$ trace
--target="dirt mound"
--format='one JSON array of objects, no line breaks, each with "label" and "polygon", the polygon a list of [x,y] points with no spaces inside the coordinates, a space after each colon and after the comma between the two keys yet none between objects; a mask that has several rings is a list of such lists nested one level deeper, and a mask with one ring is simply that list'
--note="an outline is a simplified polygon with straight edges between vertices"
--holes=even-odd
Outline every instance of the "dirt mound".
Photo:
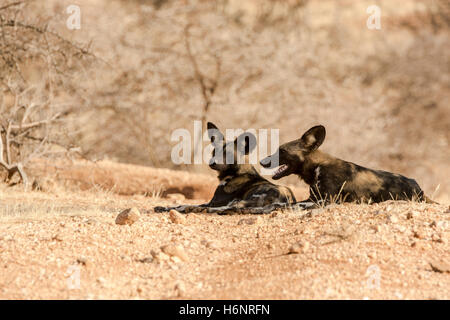
[{"label": "dirt mound", "polygon": [[[196,200],[207,201],[212,198],[214,191],[218,184],[217,178],[211,175],[166,169],[119,163],[108,161],[101,161],[95,162],[83,160],[70,161],[66,160],[51,160],[39,159],[30,163],[27,168],[37,181],[35,187],[44,191],[50,190],[52,184],[59,183],[70,189],[75,187],[81,190],[102,190],[121,195],[133,195],[140,194],[165,198],[175,198],[170,196],[182,194],[187,200]],[[290,186],[298,199],[305,199],[308,195],[308,189]]]},{"label": "dirt mound", "polygon": [[215,188],[217,184],[217,179],[211,176],[167,169],[160,169],[136,165],[116,163],[109,161],[100,161],[96,162],[81,160],[72,161],[58,160],[51,161],[43,159],[38,159],[29,164],[28,168],[32,174],[42,186],[45,189],[48,180],[55,182],[62,182],[68,185],[76,186],[81,190],[100,189],[121,195],[125,195],[144,194],[150,196],[157,196],[166,197],[171,194],[182,194],[188,199],[208,199],[212,197]]}]

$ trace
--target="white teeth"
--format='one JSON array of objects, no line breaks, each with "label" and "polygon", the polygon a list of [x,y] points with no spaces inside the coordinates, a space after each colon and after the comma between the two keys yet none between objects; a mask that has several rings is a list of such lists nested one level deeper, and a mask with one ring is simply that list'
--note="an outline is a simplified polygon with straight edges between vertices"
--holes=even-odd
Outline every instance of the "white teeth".
[{"label": "white teeth", "polygon": [[284,164],[283,165],[282,164],[276,172],[275,172],[274,176],[278,176],[279,175],[288,169],[288,166]]}]

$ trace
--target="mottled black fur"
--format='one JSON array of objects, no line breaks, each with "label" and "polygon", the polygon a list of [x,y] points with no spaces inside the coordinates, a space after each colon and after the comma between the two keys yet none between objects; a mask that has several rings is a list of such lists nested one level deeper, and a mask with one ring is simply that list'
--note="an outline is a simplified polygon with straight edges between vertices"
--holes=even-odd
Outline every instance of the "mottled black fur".
[{"label": "mottled black fur", "polygon": [[415,180],[390,172],[370,169],[336,158],[317,150],[324,140],[326,132],[324,126],[317,126],[310,129],[299,139],[287,143],[280,146],[277,152],[261,161],[261,165],[267,168],[273,166],[274,159],[278,158],[280,167],[272,178],[277,179],[292,174],[296,174],[310,186],[310,195],[307,201],[346,202],[380,202],[388,200],[412,200],[432,202],[424,193]]}]

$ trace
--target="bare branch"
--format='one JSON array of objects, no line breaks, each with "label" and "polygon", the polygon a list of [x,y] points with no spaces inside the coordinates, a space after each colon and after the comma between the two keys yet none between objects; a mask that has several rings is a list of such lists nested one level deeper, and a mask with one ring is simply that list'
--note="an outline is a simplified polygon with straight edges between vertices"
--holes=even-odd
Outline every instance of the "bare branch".
[{"label": "bare branch", "polygon": [[11,7],[20,5],[26,3],[26,1],[18,1],[16,2],[10,3],[1,7],[0,6],[0,11],[3,10],[7,9]]},{"label": "bare branch", "polygon": [[11,125],[11,129],[14,130],[24,130],[33,128],[51,123],[59,118],[64,114],[61,113],[56,113],[52,118],[39,121],[37,121],[29,123],[17,125]]},{"label": "bare branch", "polygon": [[4,149],[2,136],[0,134],[0,166],[2,166],[7,171],[6,182],[8,182],[12,179],[13,175],[17,172],[19,175],[26,189],[29,187],[28,178],[25,172],[21,163],[14,164],[12,165],[4,161],[3,154],[3,149]]}]

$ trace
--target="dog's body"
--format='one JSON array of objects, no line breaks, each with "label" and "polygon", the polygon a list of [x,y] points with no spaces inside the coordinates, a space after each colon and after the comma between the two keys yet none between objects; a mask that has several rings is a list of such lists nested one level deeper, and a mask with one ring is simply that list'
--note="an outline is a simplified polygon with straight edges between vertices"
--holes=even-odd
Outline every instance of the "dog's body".
[{"label": "dog's body", "polygon": [[276,153],[262,160],[261,165],[271,168],[274,157],[278,157],[280,167],[272,178],[277,179],[292,174],[296,174],[310,186],[310,195],[308,201],[318,202],[322,201],[329,202],[380,202],[388,200],[412,200],[432,202],[425,195],[415,180],[397,174],[379,170],[373,170],[331,156],[316,149],[322,144],[325,137],[325,127],[317,126],[310,129],[299,139],[287,143],[280,146]]},{"label": "dog's body", "polygon": [[[251,137],[256,140],[251,134],[243,134],[241,139],[239,137],[233,142],[228,143],[229,148],[234,150],[234,161],[230,164],[225,164],[227,146],[222,135],[215,125],[208,123],[208,130],[211,140],[216,147],[213,152],[213,157],[210,163],[211,168],[219,172],[219,177],[220,182],[211,201],[205,204],[193,206],[163,207],[156,207],[154,211],[159,212],[168,211],[172,209],[185,213],[192,212],[229,213],[229,212],[240,213],[267,213],[272,211],[277,208],[286,207],[296,202],[295,196],[289,188],[276,185],[265,179],[261,176],[251,164],[239,164],[237,158],[237,153],[241,151],[247,155],[256,144],[250,142]],[[217,161],[216,156],[216,149],[222,154],[223,161]],[[245,145],[239,150],[238,144],[242,139]]]}]

